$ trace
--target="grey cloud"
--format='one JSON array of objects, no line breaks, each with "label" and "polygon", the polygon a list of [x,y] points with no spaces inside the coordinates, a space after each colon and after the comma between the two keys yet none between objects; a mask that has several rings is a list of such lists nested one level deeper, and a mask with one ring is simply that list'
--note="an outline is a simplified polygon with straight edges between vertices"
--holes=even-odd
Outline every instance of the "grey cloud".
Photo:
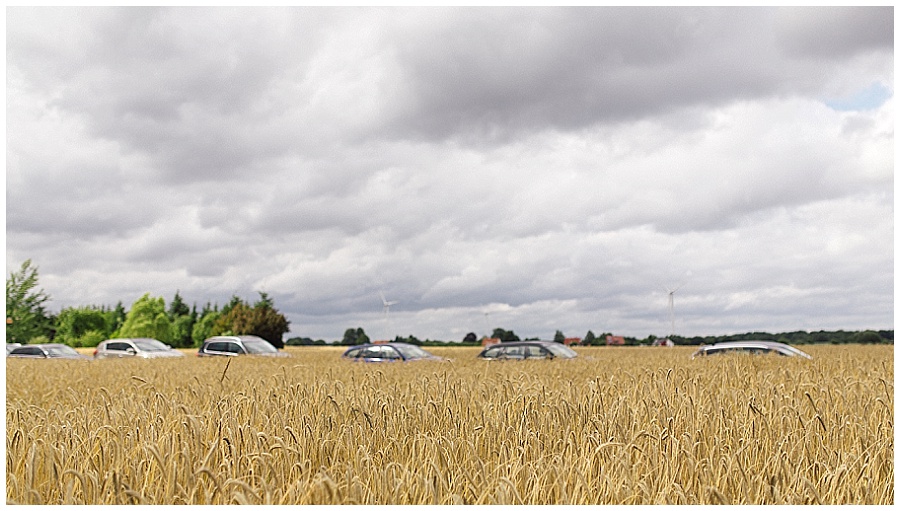
[{"label": "grey cloud", "polygon": [[445,24],[427,24],[401,38],[402,72],[413,92],[408,110],[390,128],[400,135],[434,138],[457,137],[469,143],[478,140],[504,141],[515,135],[549,127],[565,130],[578,129],[600,123],[616,123],[674,111],[701,103],[706,105],[791,92],[809,86],[800,80],[785,80],[781,71],[802,66],[813,72],[820,69],[815,63],[790,62],[780,58],[774,32],[765,24],[769,11],[757,9],[722,9],[571,8],[544,10],[497,10],[494,17],[478,11],[450,11]]},{"label": "grey cloud", "polygon": [[[824,325],[873,327],[891,323],[893,160],[892,102],[862,112],[834,112],[821,101],[877,83],[892,84],[892,56],[876,13],[851,11],[851,27],[840,26],[824,11],[810,20],[776,9],[13,9],[8,37],[7,257],[11,267],[28,257],[37,261],[56,304],[129,302],[148,291],[169,297],[177,288],[187,301],[224,303],[235,293],[250,300],[267,291],[293,323],[292,335],[339,338],[344,328],[362,326],[373,335],[383,329],[379,291],[402,302],[392,313],[398,333],[442,339],[484,329],[487,309],[494,324],[524,335],[617,331],[631,335],[668,333],[664,285],[691,275],[677,299],[679,334]],[[815,53],[835,41],[846,41],[846,51]]]},{"label": "grey cloud", "polygon": [[893,46],[894,8],[890,6],[878,7],[805,7],[781,8],[776,11],[776,26],[778,41],[785,52],[792,56],[807,58],[827,59],[842,58],[866,51],[877,51],[890,52]]}]

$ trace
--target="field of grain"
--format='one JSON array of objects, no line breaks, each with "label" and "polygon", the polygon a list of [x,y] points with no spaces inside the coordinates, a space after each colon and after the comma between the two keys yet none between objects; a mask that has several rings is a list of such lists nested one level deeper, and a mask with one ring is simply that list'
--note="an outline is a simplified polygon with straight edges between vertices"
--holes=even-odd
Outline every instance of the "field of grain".
[{"label": "field of grain", "polygon": [[368,365],[339,360],[340,348],[289,348],[291,359],[243,358],[223,359],[56,361],[8,359],[6,409],[6,502],[28,504],[894,504],[893,346],[806,346],[812,361],[770,356],[737,356],[690,360],[691,348],[579,348],[580,358],[569,361],[486,362],[475,359],[475,348],[433,348],[431,352],[451,358],[450,362]]}]

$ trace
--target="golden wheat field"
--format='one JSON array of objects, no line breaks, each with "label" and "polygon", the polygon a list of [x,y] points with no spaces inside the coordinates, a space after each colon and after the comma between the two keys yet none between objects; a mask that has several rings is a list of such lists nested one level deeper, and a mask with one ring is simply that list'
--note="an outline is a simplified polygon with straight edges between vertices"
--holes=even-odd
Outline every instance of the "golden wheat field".
[{"label": "golden wheat field", "polygon": [[894,504],[893,346],[804,346],[814,359],[738,355],[691,360],[692,348],[578,348],[579,358],[568,361],[489,362],[475,359],[478,348],[431,348],[452,361],[359,365],[339,359],[341,348],[287,348],[292,358],[276,359],[243,357],[228,360],[208,358],[82,361],[7,359],[6,486],[8,504]]}]

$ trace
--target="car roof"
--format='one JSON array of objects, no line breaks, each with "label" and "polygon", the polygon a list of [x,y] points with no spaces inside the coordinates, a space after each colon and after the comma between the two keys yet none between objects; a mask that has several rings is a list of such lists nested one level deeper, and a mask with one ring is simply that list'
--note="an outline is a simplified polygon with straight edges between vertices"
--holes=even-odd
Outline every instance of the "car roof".
[{"label": "car roof", "polygon": [[791,349],[791,346],[780,342],[761,340],[742,340],[740,341],[727,341],[716,343],[710,345],[702,346],[701,349],[719,348],[738,347],[756,347],[779,348],[787,347]]},{"label": "car roof", "polygon": [[808,358],[812,358],[808,354],[790,345],[781,342],[761,340],[742,340],[740,341],[725,341],[709,345],[702,346],[698,349],[698,353],[704,351],[713,351],[721,349],[744,348],[760,348],[786,352]]},{"label": "car roof", "polygon": [[251,339],[254,340],[266,340],[256,335],[220,335],[218,336],[213,336],[208,338],[203,342],[210,341],[217,341],[226,340],[239,341]]},{"label": "car roof", "polygon": [[555,341],[535,340],[528,340],[524,341],[517,341],[503,342],[492,344],[486,347],[487,349],[500,346],[511,346],[534,345],[543,345],[558,344],[563,345],[560,343],[556,343]]},{"label": "car roof", "polygon": [[356,349],[374,346],[416,346],[408,343],[398,342],[389,342],[387,343],[367,343],[359,345],[349,347],[348,350],[352,349]]}]

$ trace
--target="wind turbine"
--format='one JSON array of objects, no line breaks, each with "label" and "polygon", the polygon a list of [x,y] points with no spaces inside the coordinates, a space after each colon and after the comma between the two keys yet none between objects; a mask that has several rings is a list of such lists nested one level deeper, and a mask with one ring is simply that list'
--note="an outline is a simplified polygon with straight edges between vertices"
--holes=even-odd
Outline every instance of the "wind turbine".
[{"label": "wind turbine", "polygon": [[390,306],[399,303],[398,301],[390,301],[386,300],[385,296],[382,291],[380,294],[382,301],[383,305],[383,309],[385,324],[385,330],[388,330],[388,318]]},{"label": "wind turbine", "polygon": [[663,288],[668,292],[668,309],[669,319],[671,324],[670,337],[674,336],[675,328],[674,301],[674,295],[677,290],[683,287],[684,283],[683,283],[671,289],[667,287]]},{"label": "wind turbine", "polygon": [[383,303],[383,311],[386,317],[388,317],[387,316],[389,312],[390,306],[399,303],[398,301],[387,301],[384,294],[380,293],[381,298]]}]

